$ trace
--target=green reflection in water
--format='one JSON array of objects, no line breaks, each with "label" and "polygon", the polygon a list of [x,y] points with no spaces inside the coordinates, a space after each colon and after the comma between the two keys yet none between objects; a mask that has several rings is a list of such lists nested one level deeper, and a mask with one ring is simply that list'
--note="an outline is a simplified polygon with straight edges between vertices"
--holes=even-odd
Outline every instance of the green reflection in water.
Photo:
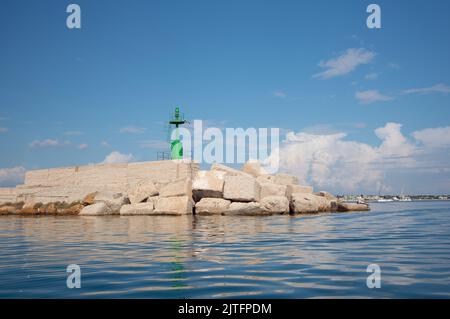
[{"label": "green reflection in water", "polygon": [[187,278],[185,268],[183,261],[183,246],[182,241],[176,238],[170,238],[170,251],[174,254],[173,261],[169,262],[171,271],[171,277],[174,279],[172,287],[179,288],[187,287],[185,281]]}]

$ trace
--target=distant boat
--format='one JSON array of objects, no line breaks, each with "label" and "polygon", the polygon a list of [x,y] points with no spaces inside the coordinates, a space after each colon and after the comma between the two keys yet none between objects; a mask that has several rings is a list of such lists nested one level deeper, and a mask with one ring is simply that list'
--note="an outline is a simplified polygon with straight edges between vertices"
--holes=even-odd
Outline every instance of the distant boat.
[{"label": "distant boat", "polygon": [[359,196],[358,195],[356,203],[359,204],[367,204],[363,197]]},{"label": "distant boat", "polygon": [[380,198],[376,201],[380,203],[387,202],[393,202],[394,200],[390,198]]},{"label": "distant boat", "polygon": [[381,195],[383,184],[381,181],[378,195],[378,199],[376,201],[380,203],[387,202],[392,202],[395,200],[388,198],[390,199],[382,197]]},{"label": "distant boat", "polygon": [[402,186],[401,194],[398,200],[401,202],[411,202],[412,200],[409,196],[405,196],[404,193],[404,186]]}]

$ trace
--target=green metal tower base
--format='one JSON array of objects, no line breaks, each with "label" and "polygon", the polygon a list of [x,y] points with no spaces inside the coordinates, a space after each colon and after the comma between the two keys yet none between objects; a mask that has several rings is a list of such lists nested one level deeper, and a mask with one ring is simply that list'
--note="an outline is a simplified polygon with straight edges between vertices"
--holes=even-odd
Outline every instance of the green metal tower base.
[{"label": "green metal tower base", "polygon": [[171,153],[171,158],[174,159],[183,159],[183,147],[182,143],[179,138],[179,134],[178,130],[179,126],[184,124],[188,122],[184,119],[184,118],[180,113],[179,107],[176,107],[174,117],[170,120],[169,124],[171,125],[175,125],[175,139],[170,141]]},{"label": "green metal tower base", "polygon": [[182,159],[183,157],[183,149],[182,142],[178,139],[171,141],[171,159]]}]

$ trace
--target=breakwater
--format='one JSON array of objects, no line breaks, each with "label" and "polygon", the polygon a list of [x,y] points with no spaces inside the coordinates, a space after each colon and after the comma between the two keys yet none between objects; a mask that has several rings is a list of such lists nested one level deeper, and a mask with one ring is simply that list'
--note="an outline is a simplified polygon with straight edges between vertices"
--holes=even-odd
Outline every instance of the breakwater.
[{"label": "breakwater", "polygon": [[300,185],[296,176],[282,173],[272,175],[265,172],[257,162],[247,162],[240,171],[220,164],[213,164],[210,170],[200,172],[198,163],[184,160],[168,160],[163,161],[122,164],[104,164],[29,171],[26,175],[24,184],[12,189],[4,189],[1,194],[5,194],[0,213],[9,214],[103,215],[207,215],[211,214],[238,215],[307,214],[331,211],[369,210],[368,205],[343,203],[331,194],[324,191],[314,192],[312,186]]}]

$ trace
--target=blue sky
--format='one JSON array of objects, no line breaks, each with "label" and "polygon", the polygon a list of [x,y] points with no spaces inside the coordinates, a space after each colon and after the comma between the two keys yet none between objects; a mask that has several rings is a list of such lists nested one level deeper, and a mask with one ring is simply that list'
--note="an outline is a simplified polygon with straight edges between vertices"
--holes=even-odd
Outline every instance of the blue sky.
[{"label": "blue sky", "polygon": [[[367,29],[366,22],[368,1],[32,1],[2,1],[0,12],[1,49],[0,54],[0,184],[13,184],[18,170],[103,162],[108,154],[115,152],[139,161],[156,160],[156,150],[163,150],[166,133],[163,123],[176,105],[191,119],[202,119],[232,127],[280,127],[285,132],[318,136],[345,133],[337,141],[372,147],[377,153],[366,168],[377,172],[372,176],[363,175],[353,185],[324,183],[324,173],[286,165],[284,169],[301,175],[306,182],[338,192],[375,191],[381,182],[394,192],[406,184],[408,192],[450,193],[450,165],[446,166],[450,143],[445,139],[450,125],[450,80],[449,1],[376,1],[382,9],[382,29]],[[66,6],[72,2],[80,5],[82,13],[82,28],[74,31],[66,27]],[[387,127],[403,135],[388,135],[386,142],[394,149],[405,150],[399,155],[382,147],[383,141],[374,131],[387,126],[388,122],[402,125]],[[303,142],[292,152],[312,154],[317,160],[317,150],[306,149]],[[334,158],[327,168],[333,172],[341,158]],[[437,146],[430,142],[431,136],[444,141]],[[412,157],[417,163],[404,163],[406,157]],[[397,165],[387,164],[395,156]],[[334,139],[324,147],[333,147]],[[304,165],[314,165],[313,159]]]}]

